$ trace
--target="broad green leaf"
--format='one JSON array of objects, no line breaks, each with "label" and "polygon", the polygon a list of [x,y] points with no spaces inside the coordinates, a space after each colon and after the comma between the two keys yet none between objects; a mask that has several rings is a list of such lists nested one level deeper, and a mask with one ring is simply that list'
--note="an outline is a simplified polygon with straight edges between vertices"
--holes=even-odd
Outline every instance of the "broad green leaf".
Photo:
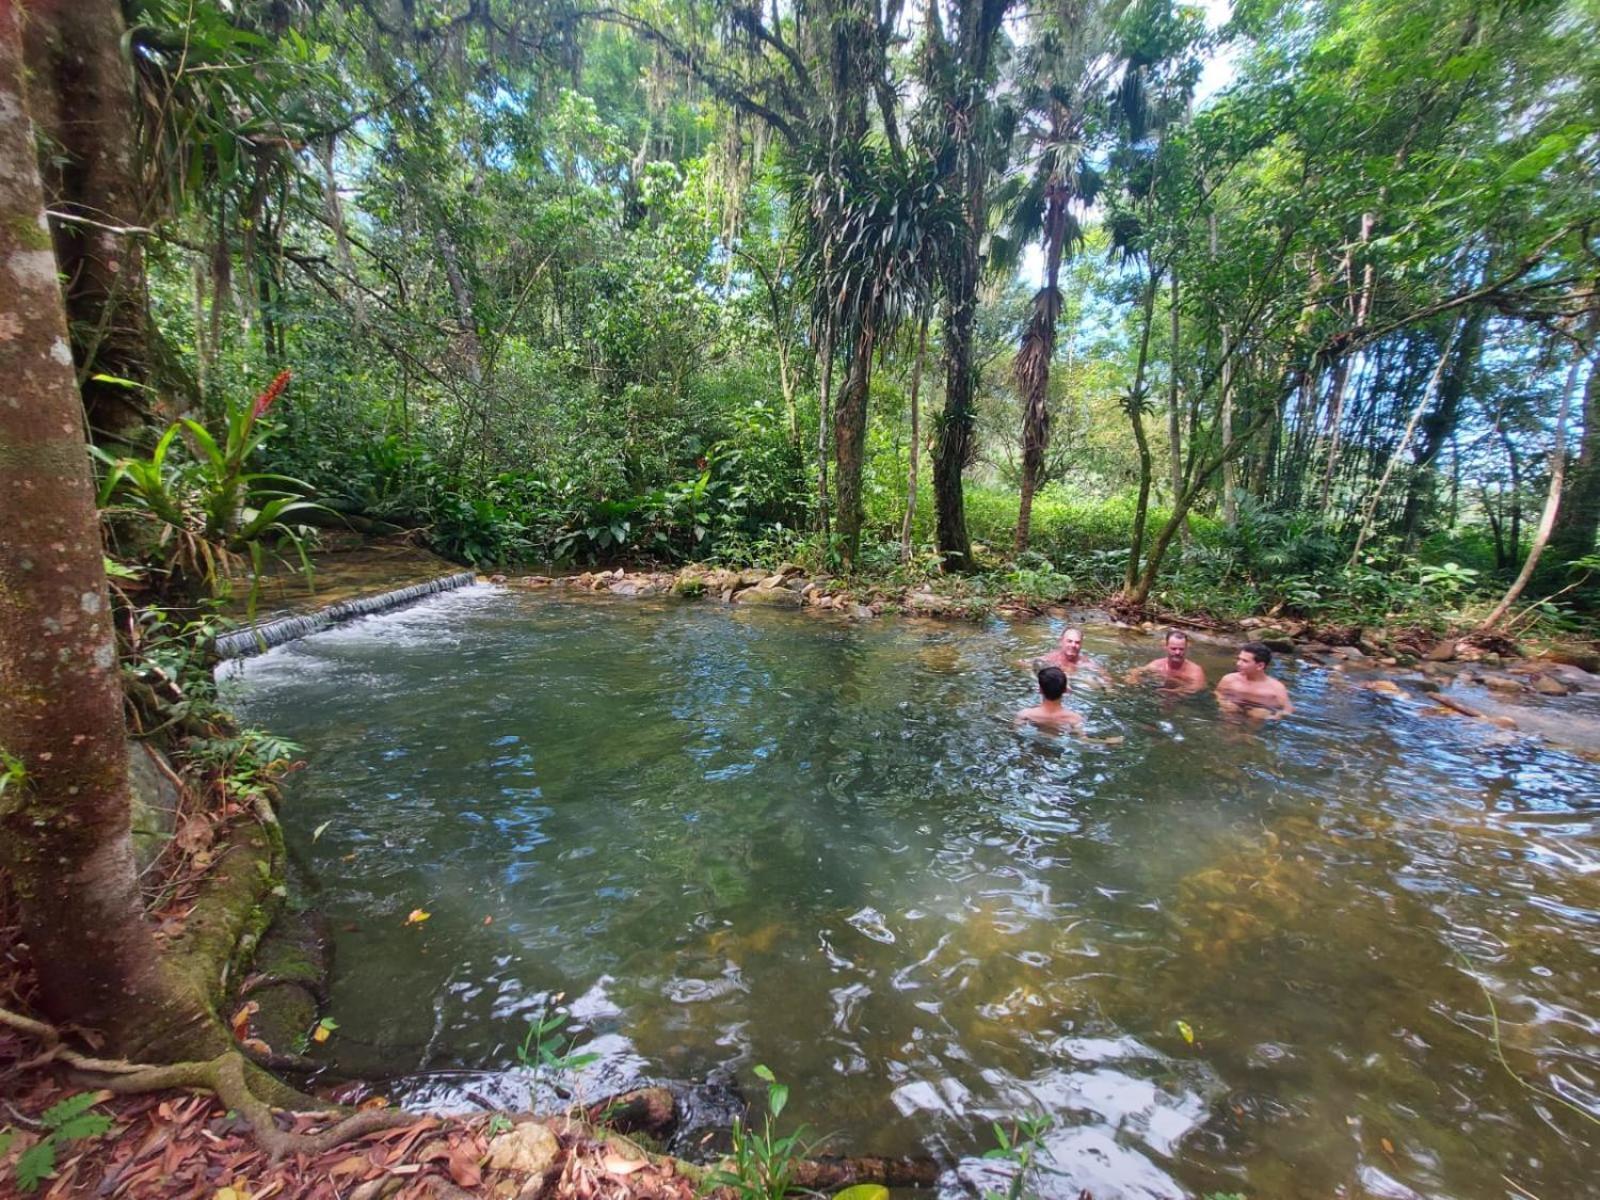
[{"label": "broad green leaf", "polygon": [[865,1183],[855,1185],[834,1194],[833,1200],[889,1200],[889,1190],[880,1184]]}]

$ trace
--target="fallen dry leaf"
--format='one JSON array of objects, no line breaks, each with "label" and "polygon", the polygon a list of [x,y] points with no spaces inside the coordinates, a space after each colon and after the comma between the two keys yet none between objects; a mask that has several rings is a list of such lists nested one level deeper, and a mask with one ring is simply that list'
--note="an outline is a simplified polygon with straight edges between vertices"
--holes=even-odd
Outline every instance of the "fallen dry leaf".
[{"label": "fallen dry leaf", "polygon": [[419,908],[411,911],[406,920],[406,924],[419,924],[426,921],[431,917],[431,913]]},{"label": "fallen dry leaf", "polygon": [[248,1032],[250,1019],[261,1007],[257,1001],[249,1001],[239,1008],[233,1015],[230,1022],[234,1038],[241,1041],[247,1036]]},{"label": "fallen dry leaf", "polygon": [[481,1171],[475,1158],[467,1148],[459,1147],[451,1152],[448,1158],[448,1169],[452,1179],[458,1187],[469,1188],[478,1186],[481,1182]]}]

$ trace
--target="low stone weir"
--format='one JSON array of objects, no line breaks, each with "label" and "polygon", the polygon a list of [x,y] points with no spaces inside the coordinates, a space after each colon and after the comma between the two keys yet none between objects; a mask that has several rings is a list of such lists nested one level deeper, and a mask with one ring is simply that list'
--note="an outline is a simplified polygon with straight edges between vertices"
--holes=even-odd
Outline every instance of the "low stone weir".
[{"label": "low stone weir", "polygon": [[474,572],[460,572],[403,588],[340,602],[316,612],[287,616],[245,627],[219,636],[216,643],[218,655],[223,660],[250,657],[275,647],[355,618],[398,608],[430,595],[463,587],[476,582]]}]

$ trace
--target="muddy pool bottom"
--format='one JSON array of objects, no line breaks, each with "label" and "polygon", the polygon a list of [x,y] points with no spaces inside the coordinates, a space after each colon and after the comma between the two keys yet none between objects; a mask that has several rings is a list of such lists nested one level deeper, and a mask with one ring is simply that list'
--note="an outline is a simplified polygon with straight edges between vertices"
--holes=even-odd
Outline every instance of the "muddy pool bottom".
[{"label": "muddy pool bottom", "polygon": [[[1600,838],[1594,765],[1480,723],[1431,716],[1311,667],[1282,670],[1301,712],[1265,729],[1224,717],[1208,694],[1179,702],[1146,687],[1076,688],[1069,698],[1104,744],[1016,729],[1010,715],[1033,699],[1032,676],[1016,660],[1053,644],[1059,624],[850,623],[826,616],[657,601],[546,598],[478,586],[314,636],[243,663],[232,685],[249,721],[303,744],[310,769],[295,776],[284,814],[291,847],[323,881],[319,902],[337,930],[330,1058],[349,1072],[394,1075],[397,1098],[444,1108],[553,1099],[516,1058],[530,1023],[559,1004],[578,1044],[600,1060],[559,1083],[594,1099],[644,1079],[734,1074],[753,1095],[758,1063],[794,1089],[786,1116],[841,1152],[939,1155],[950,1193],[994,1183],[977,1157],[994,1143],[991,1122],[1048,1115],[1035,1195],[1102,1199],[1238,1193],[1263,1197],[1570,1197],[1599,1195]],[[1086,650],[1117,673],[1158,655],[1156,640],[1090,629]],[[1232,655],[1197,645],[1194,655],[1216,680]]]}]

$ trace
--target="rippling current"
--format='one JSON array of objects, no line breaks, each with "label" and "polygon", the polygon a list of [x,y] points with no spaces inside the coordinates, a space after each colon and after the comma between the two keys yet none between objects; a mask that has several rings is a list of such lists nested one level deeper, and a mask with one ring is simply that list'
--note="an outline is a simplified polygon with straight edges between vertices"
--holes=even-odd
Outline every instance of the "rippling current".
[{"label": "rippling current", "polygon": [[[1074,693],[1094,741],[1015,729],[1010,716],[1034,697],[1021,657],[1051,648],[1060,623],[847,622],[827,616],[658,601],[566,600],[477,587],[318,635],[249,661],[231,684],[249,722],[302,743],[310,769],[293,776],[284,818],[292,852],[315,874],[335,935],[334,1038],[322,1053],[346,1071],[394,1076],[391,1093],[419,1106],[529,1101],[516,1053],[529,1022],[561,996],[580,1044],[603,1055],[575,1084],[593,1099],[645,1078],[696,1078],[765,1063],[794,1090],[786,1115],[845,1153],[933,1153],[947,1164],[946,1192],[981,1187],[992,1122],[1043,1112],[1053,1118],[1034,1191],[1047,1198],[1173,1197],[1232,1191],[1262,1198],[1600,1196],[1600,785],[1594,765],[1476,722],[1426,715],[1315,667],[1282,667],[1300,713],[1261,729],[1221,717],[1209,695],[1178,702],[1138,686]],[[1085,650],[1118,672],[1160,654],[1155,638],[1091,629]],[[1197,644],[1192,654],[1216,680],[1232,653]]]}]

